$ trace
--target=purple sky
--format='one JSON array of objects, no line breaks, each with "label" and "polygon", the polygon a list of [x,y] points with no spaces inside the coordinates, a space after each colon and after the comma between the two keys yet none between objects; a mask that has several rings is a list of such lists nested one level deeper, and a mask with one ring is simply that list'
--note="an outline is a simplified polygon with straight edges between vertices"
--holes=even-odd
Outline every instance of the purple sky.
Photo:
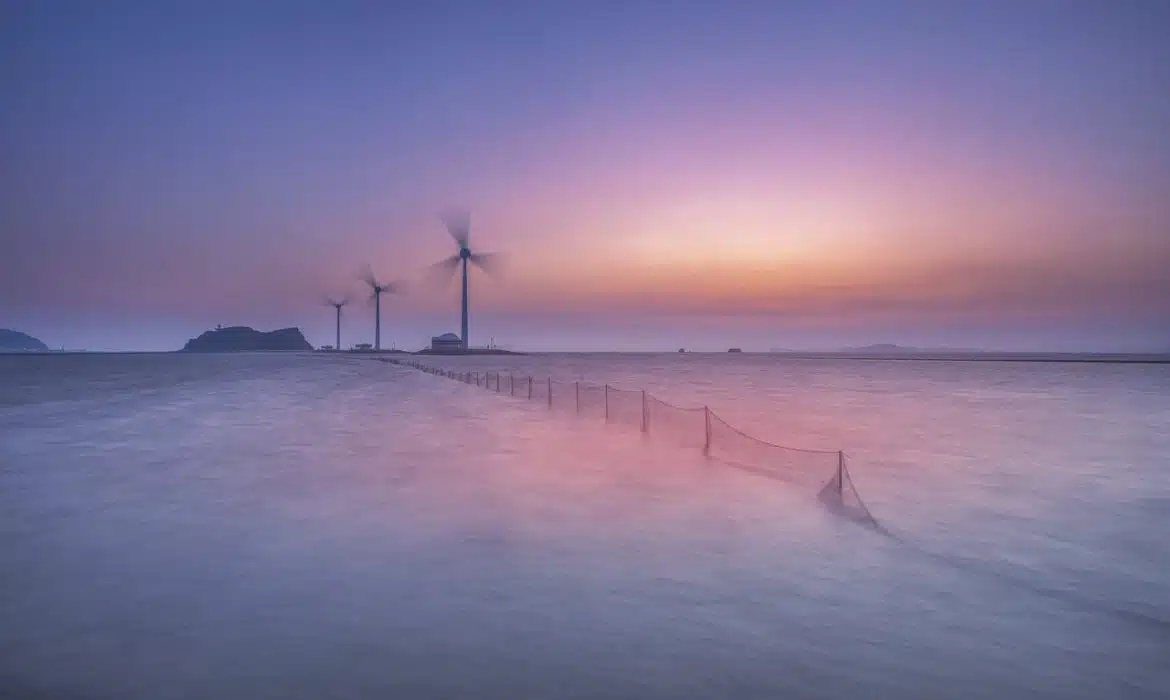
[{"label": "purple sky", "polygon": [[472,276],[472,342],[536,349],[819,348],[880,342],[1012,349],[1169,350],[1170,325],[1170,2],[985,1],[981,2],[567,2],[78,2],[0,1],[0,174],[0,325],[32,333],[53,346],[98,349],[171,349],[216,323],[302,327],[315,345],[333,341],[333,314],[320,300],[324,294],[363,297],[345,310],[344,343],[371,340],[374,322],[355,274],[368,262],[381,277],[411,282],[410,294],[383,303],[383,340],[410,348],[458,325],[458,289],[437,291],[421,283],[426,266],[455,251],[435,213],[453,203],[472,207],[473,246],[508,254],[499,277]]}]

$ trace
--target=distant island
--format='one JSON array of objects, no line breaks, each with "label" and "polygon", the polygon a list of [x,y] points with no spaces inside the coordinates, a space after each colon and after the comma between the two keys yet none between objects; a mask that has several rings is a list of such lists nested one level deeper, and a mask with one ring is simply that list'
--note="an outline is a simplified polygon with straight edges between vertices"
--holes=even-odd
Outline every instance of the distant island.
[{"label": "distant island", "polygon": [[220,327],[203,333],[196,338],[189,340],[182,349],[183,352],[237,352],[260,351],[313,351],[312,347],[305,338],[299,328],[286,328],[264,333],[243,325],[231,327]]},{"label": "distant island", "polygon": [[797,354],[838,355],[846,354],[853,355],[909,355],[932,354],[977,354],[986,352],[982,350],[962,348],[945,348],[941,347],[923,348],[886,343],[880,343],[854,347],[844,347],[829,349],[812,349],[770,348],[769,352],[775,354],[786,354],[793,355]]},{"label": "distant island", "polygon": [[0,329],[0,352],[45,352],[49,351],[48,346],[40,340],[34,337],[18,331],[6,329]]},{"label": "distant island", "polygon": [[902,346],[895,344],[883,343],[863,346],[843,348],[837,352],[868,354],[912,354],[935,353],[960,353],[969,354],[983,352],[975,349],[957,348],[922,348]]}]

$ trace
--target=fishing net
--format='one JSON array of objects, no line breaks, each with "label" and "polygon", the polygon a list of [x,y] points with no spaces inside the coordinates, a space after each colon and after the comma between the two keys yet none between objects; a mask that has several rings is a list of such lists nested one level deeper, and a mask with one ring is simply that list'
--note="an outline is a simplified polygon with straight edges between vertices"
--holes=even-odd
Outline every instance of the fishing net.
[{"label": "fishing net", "polygon": [[612,386],[573,382],[496,372],[460,372],[430,367],[415,362],[393,361],[429,373],[483,388],[490,391],[541,403],[552,409],[601,419],[607,422],[637,429],[656,439],[682,446],[700,449],[708,456],[734,467],[817,490],[819,500],[831,511],[862,524],[884,531],[865,505],[850,476],[844,452],[796,448],[777,444],[754,437],[728,423],[706,407],[680,407],[663,401],[644,391],[620,389]]}]

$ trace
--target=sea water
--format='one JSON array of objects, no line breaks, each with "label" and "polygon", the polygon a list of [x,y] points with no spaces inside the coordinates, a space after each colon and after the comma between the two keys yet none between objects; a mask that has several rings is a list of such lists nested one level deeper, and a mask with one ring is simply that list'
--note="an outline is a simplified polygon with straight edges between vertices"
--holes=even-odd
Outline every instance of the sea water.
[{"label": "sea water", "polygon": [[748,434],[779,444],[847,452],[852,480],[882,529],[867,528],[824,509],[811,488],[746,471],[629,429],[368,358],[299,354],[205,356],[165,355],[0,356],[0,698],[697,697],[1150,698],[1170,694],[1170,548],[1163,537],[1170,510],[1170,365],[819,360],[749,355],[562,355],[431,359],[437,367],[640,388],[671,404],[706,407]]}]

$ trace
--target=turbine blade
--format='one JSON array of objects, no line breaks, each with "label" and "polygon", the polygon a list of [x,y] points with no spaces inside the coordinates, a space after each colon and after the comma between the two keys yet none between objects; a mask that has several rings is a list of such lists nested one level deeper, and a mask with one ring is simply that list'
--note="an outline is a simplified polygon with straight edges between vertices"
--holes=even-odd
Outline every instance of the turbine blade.
[{"label": "turbine blade", "polygon": [[500,273],[504,262],[504,257],[501,253],[486,252],[484,253],[474,253],[470,255],[469,261],[481,269],[490,274],[495,275]]},{"label": "turbine blade", "polygon": [[387,284],[383,285],[383,292],[385,293],[401,295],[406,292],[406,283],[398,279],[398,281],[394,281]]},{"label": "turbine blade", "polygon": [[361,273],[359,273],[359,278],[371,287],[376,287],[378,283],[371,266],[367,263]]},{"label": "turbine blade", "polygon": [[469,243],[470,227],[470,213],[467,209],[459,208],[452,208],[440,214],[440,218],[443,222],[448,232],[459,246],[462,248],[468,247]]},{"label": "turbine blade", "polygon": [[447,284],[458,269],[461,261],[460,256],[457,254],[446,258],[428,267],[427,276],[430,280],[432,286],[439,287]]}]

